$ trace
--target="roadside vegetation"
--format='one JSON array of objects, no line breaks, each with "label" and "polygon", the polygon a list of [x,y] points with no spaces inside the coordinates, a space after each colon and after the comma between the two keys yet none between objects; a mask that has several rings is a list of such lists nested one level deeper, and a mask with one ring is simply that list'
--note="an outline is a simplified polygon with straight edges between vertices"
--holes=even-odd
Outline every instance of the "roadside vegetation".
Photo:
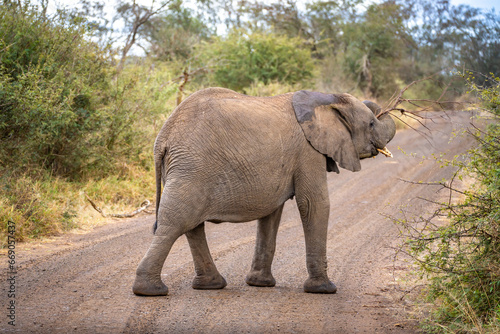
[{"label": "roadside vegetation", "polygon": [[[481,127],[467,129],[468,133],[477,142],[477,146],[471,149],[465,154],[449,160],[440,157],[438,162],[445,166],[453,166],[457,171],[452,179],[429,184],[420,185],[440,188],[446,191],[446,199],[441,202],[432,201],[435,211],[417,216],[394,220],[399,224],[405,239],[401,250],[410,256],[418,267],[419,276],[426,278],[428,285],[425,290],[425,301],[435,305],[431,310],[431,318],[423,319],[423,327],[426,332],[439,333],[464,333],[468,332],[487,333],[500,333],[500,83],[500,79],[492,74],[483,77],[484,85],[476,84],[473,72],[466,72],[461,74],[465,79],[470,93],[476,95],[480,102],[477,106],[479,111],[478,118],[487,124],[485,128]],[[472,184],[465,188],[459,184],[463,179],[472,180]]]},{"label": "roadside vegetation", "polygon": [[105,1],[82,1],[77,7],[48,12],[48,2],[0,0],[0,245],[5,246],[8,221],[15,222],[17,241],[54,235],[70,229],[91,227],[105,220],[87,201],[87,196],[108,213],[132,211],[154,194],[152,147],[157,132],[176,105],[192,92],[210,86],[228,87],[247,94],[267,96],[303,89],[313,89],[326,92],[348,92],[360,98],[375,100],[382,104],[414,81],[430,77],[404,92],[407,99],[452,101],[477,96],[482,107],[492,116],[487,130],[477,130],[478,146],[456,165],[462,171],[478,181],[465,195],[464,203],[444,206],[439,213],[446,215],[451,224],[421,233],[431,233],[408,241],[412,255],[424,261],[421,268],[431,276],[431,295],[440,307],[432,331],[466,331],[472,328],[498,328],[500,320],[499,235],[499,184],[498,75],[500,71],[500,20],[495,12],[487,12],[468,6],[453,6],[446,1],[417,0],[372,2],[360,0],[326,1],[265,1],[173,0],[147,6],[124,0],[116,2],[113,20],[106,16]]}]

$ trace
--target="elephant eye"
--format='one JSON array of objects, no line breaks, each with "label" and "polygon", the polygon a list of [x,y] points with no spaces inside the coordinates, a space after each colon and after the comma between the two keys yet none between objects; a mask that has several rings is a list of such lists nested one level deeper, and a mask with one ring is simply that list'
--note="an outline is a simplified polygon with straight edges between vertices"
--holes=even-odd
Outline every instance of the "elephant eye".
[{"label": "elephant eye", "polygon": [[372,119],[370,122],[370,128],[373,128],[375,124],[375,121]]}]

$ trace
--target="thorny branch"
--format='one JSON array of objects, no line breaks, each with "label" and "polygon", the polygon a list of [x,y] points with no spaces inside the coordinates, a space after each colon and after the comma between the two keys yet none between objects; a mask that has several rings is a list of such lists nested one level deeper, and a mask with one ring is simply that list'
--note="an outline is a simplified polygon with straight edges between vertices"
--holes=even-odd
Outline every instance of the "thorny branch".
[{"label": "thorny branch", "polygon": [[[451,82],[445,86],[441,94],[437,100],[425,99],[409,99],[404,97],[404,94],[408,89],[417,84],[429,80],[433,80],[441,71],[424,78],[414,81],[399,91],[396,91],[390,99],[386,103],[382,110],[377,116],[378,118],[387,113],[394,111],[399,111],[403,115],[405,115],[418,121],[418,123],[427,129],[429,128],[420,120],[425,119],[429,118],[421,114],[425,112],[439,110],[446,111],[447,106],[454,105],[471,104],[472,102],[442,101],[451,84]],[[393,114],[392,115],[414,130],[419,131],[413,127],[412,127],[400,117]],[[410,110],[401,106],[404,102],[415,108],[415,110]]]},{"label": "thorny branch", "polygon": [[86,199],[97,212],[98,212],[105,218],[111,217],[116,218],[129,218],[134,216],[144,211],[148,213],[150,213],[146,210],[151,204],[152,203],[148,200],[143,201],[138,209],[134,210],[133,212],[120,214],[105,214],[100,207],[95,204],[85,192]]},{"label": "thorny branch", "polygon": [[474,196],[474,194],[464,192],[452,187],[452,181],[448,184],[444,182],[418,182],[401,179],[399,177],[399,180],[408,183],[417,185],[434,186],[441,186],[441,187],[449,190],[453,193],[454,192],[458,193],[462,195],[469,195]]}]

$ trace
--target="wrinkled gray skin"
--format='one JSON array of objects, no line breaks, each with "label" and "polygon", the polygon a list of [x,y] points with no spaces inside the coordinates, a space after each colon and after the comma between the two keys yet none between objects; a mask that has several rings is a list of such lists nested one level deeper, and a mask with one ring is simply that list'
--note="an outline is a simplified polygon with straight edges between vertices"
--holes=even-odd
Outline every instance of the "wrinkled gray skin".
[{"label": "wrinkled gray skin", "polygon": [[[338,166],[353,171],[360,171],[360,159],[375,156],[395,135],[395,124],[388,114],[378,120],[374,115],[378,107],[374,104],[365,104],[347,94],[327,94],[303,91],[265,98],[246,96],[224,88],[209,88],[195,93],[181,103],[165,123],[157,137],[154,149],[157,189],[157,227],[152,244],[137,268],[133,291],[136,295],[166,295],[168,291],[160,276],[163,264],[173,244],[181,235],[186,234],[194,261],[196,274],[192,286],[196,289],[219,289],[226,286],[226,282],[216,268],[209,251],[204,229],[204,222],[246,222],[258,219],[257,241],[251,269],[246,278],[247,284],[255,286],[275,286],[275,280],[270,272],[275,249],[276,236],[285,201],[295,196],[302,220],[306,245],[308,277],[304,285],[304,291],[315,293],[336,293],[336,288],[327,275],[326,242],[329,213],[329,198],[326,179],[326,170],[339,172]],[[161,194],[161,182],[165,186]]]}]

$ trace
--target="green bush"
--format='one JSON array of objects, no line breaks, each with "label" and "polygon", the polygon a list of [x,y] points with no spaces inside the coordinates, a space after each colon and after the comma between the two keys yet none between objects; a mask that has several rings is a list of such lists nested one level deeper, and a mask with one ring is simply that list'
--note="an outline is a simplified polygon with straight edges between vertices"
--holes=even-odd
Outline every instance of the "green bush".
[{"label": "green bush", "polygon": [[[100,155],[101,159],[110,159],[113,163],[113,173],[120,173],[120,166],[125,163],[129,163],[140,166],[147,170],[153,171],[153,159],[152,155],[154,141],[159,130],[170,113],[176,106],[175,101],[176,93],[178,88],[176,84],[171,84],[172,75],[167,64],[162,62],[156,62],[154,66],[148,61],[139,60],[126,66],[118,78],[110,83],[108,91],[108,103],[101,106],[101,110],[109,116],[102,132],[97,134],[102,136],[107,154]],[[100,174],[92,169],[89,176],[95,178]]]},{"label": "green bush", "polygon": [[[0,235],[4,236],[9,220],[16,223],[16,237],[19,241],[53,234],[100,219],[90,215],[83,191],[109,211],[124,212],[139,205],[150,194],[154,193],[152,148],[156,134],[171,110],[175,107],[175,94],[178,86],[172,83],[173,75],[164,62],[132,61],[116,76],[110,51],[91,42],[91,32],[84,21],[61,11],[50,19],[28,3],[22,6],[10,3],[0,7]],[[1,237],[0,246],[6,241]]]},{"label": "green bush", "polygon": [[174,96],[176,88],[169,83],[171,76],[164,63],[158,62],[155,67],[148,63],[132,63],[120,76],[116,75],[110,51],[91,42],[91,32],[83,20],[71,17],[62,12],[49,19],[32,7],[5,6],[0,8],[0,69],[0,160],[3,167],[37,169],[42,168],[56,175],[76,179],[84,179],[89,176],[102,177],[117,170],[117,165],[127,162],[138,162],[146,166],[144,151],[148,151],[154,140],[153,127],[159,116],[172,110],[174,106],[167,101]]},{"label": "green bush", "polygon": [[241,91],[256,82],[261,82],[265,84],[276,82],[293,85],[300,82],[304,83],[312,78],[314,65],[310,50],[303,46],[303,41],[299,38],[291,38],[266,32],[257,32],[248,33],[242,30],[233,30],[225,38],[217,37],[210,43],[205,43],[198,52],[201,60],[213,70],[210,80],[213,84],[224,87]]},{"label": "green bush", "polygon": [[110,73],[107,50],[102,50],[94,43],[88,41],[88,30],[83,22],[76,20],[72,22],[62,12],[51,20],[28,5],[22,7],[12,5],[0,7],[0,88],[0,159],[4,165],[15,166],[42,166],[60,175],[75,175],[82,171],[95,153],[92,148],[96,147],[95,138],[89,135],[101,128],[108,117],[97,108],[103,101],[102,91],[107,89]]},{"label": "green bush", "polygon": [[152,150],[155,137],[166,118],[175,105],[176,86],[167,84],[172,76],[164,63],[157,63],[153,70],[149,62],[138,62],[127,65],[119,77],[109,83],[106,91],[107,103],[99,105],[99,113],[111,115],[101,123],[104,125],[94,132],[89,132],[87,142],[102,142],[101,146],[86,148],[93,154],[88,156],[83,169],[75,176],[59,176],[51,170],[33,164],[21,166],[18,162],[0,166],[0,238],[0,247],[4,246],[8,220],[16,222],[16,238],[21,241],[59,233],[75,227],[92,226],[103,220],[86,201],[84,192],[107,213],[121,213],[134,211],[144,199],[151,199],[154,192],[154,179]]},{"label": "green bush", "polygon": [[[477,129],[473,131],[479,146],[470,150],[464,157],[444,162],[458,168],[457,177],[461,178],[466,175],[473,178],[475,182],[469,190],[459,192],[463,195],[463,200],[456,204],[451,202],[442,203],[434,214],[429,218],[422,218],[417,222],[399,221],[408,236],[405,245],[407,252],[416,259],[422,275],[427,275],[430,281],[428,298],[437,305],[435,316],[427,325],[426,330],[436,332],[465,332],[475,330],[484,332],[484,328],[493,332],[500,330],[500,251],[500,79],[492,74],[488,79],[488,85],[482,86],[475,85],[472,73],[465,74],[470,91],[476,94],[482,100],[483,108],[489,112],[489,123],[485,131]],[[436,223],[434,218],[442,217],[448,220],[447,224]],[[420,222],[426,228],[418,228]],[[444,186],[450,188],[449,184]]]}]

